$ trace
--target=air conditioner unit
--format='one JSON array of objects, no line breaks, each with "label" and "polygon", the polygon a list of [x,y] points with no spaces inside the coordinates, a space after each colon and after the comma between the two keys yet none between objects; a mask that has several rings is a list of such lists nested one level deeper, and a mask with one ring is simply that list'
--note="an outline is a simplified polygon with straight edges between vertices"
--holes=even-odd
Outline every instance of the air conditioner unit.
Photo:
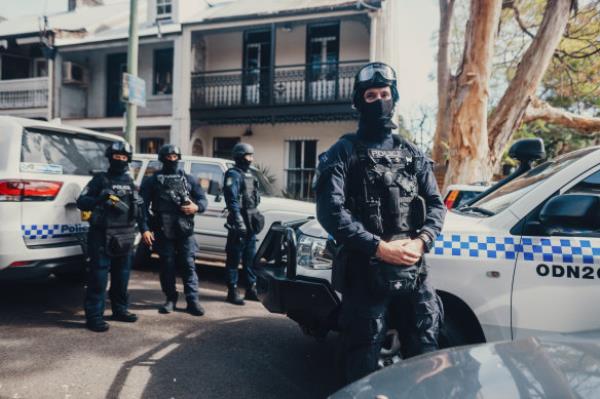
[{"label": "air conditioner unit", "polygon": [[86,72],[84,67],[75,63],[68,61],[63,62],[62,75],[63,79],[62,80],[63,84],[74,84],[81,85],[85,84]]}]

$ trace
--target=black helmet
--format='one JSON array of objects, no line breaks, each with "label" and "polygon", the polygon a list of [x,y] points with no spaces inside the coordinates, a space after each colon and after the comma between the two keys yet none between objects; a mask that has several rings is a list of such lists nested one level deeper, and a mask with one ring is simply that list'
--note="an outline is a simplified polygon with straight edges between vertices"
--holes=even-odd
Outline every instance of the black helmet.
[{"label": "black helmet", "polygon": [[114,154],[120,154],[128,156],[128,162],[131,162],[132,158],[132,149],[131,145],[127,142],[121,141],[115,141],[110,144],[106,149],[105,156],[110,160]]},{"label": "black helmet", "polygon": [[158,153],[158,157],[159,161],[164,162],[166,158],[166,156],[171,154],[175,154],[178,156],[178,160],[181,160],[181,151],[179,147],[175,145],[169,144],[165,144],[159,149]]},{"label": "black helmet", "polygon": [[360,105],[363,101],[362,97],[368,88],[377,87],[384,87],[388,86],[391,88],[392,96],[394,103],[398,101],[399,95],[397,88],[396,74],[392,67],[382,62],[372,62],[362,67],[355,76],[352,98],[353,105],[358,109],[360,109]]},{"label": "black helmet", "polygon": [[245,143],[238,143],[233,147],[232,152],[233,158],[236,159],[241,158],[248,154],[254,154],[254,149],[252,145]]}]

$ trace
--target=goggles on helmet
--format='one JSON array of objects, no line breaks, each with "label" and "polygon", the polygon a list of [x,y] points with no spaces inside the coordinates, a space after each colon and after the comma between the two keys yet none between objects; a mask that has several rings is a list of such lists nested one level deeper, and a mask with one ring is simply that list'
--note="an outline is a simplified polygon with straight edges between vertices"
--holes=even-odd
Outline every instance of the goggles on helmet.
[{"label": "goggles on helmet", "polygon": [[358,83],[373,81],[377,72],[383,79],[390,81],[396,81],[396,75],[394,71],[390,66],[383,64],[371,64],[362,68],[359,72],[357,78]]}]

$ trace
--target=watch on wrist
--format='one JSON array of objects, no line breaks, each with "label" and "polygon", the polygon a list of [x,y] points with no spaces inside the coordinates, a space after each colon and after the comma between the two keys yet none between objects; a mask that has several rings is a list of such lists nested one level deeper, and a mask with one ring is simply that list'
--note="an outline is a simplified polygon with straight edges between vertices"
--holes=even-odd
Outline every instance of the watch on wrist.
[{"label": "watch on wrist", "polygon": [[422,233],[418,235],[417,238],[423,241],[425,248],[425,252],[429,252],[433,246],[433,241],[429,235],[425,233]]}]

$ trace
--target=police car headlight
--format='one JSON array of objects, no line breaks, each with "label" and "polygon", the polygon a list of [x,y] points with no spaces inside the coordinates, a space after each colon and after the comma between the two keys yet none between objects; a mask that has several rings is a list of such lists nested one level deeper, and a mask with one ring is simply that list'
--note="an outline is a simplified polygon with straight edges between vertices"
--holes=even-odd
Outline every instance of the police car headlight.
[{"label": "police car headlight", "polygon": [[297,242],[297,265],[307,268],[320,270],[331,269],[332,267],[332,258],[330,253],[327,249],[327,239],[317,238],[305,235],[299,235]]}]

